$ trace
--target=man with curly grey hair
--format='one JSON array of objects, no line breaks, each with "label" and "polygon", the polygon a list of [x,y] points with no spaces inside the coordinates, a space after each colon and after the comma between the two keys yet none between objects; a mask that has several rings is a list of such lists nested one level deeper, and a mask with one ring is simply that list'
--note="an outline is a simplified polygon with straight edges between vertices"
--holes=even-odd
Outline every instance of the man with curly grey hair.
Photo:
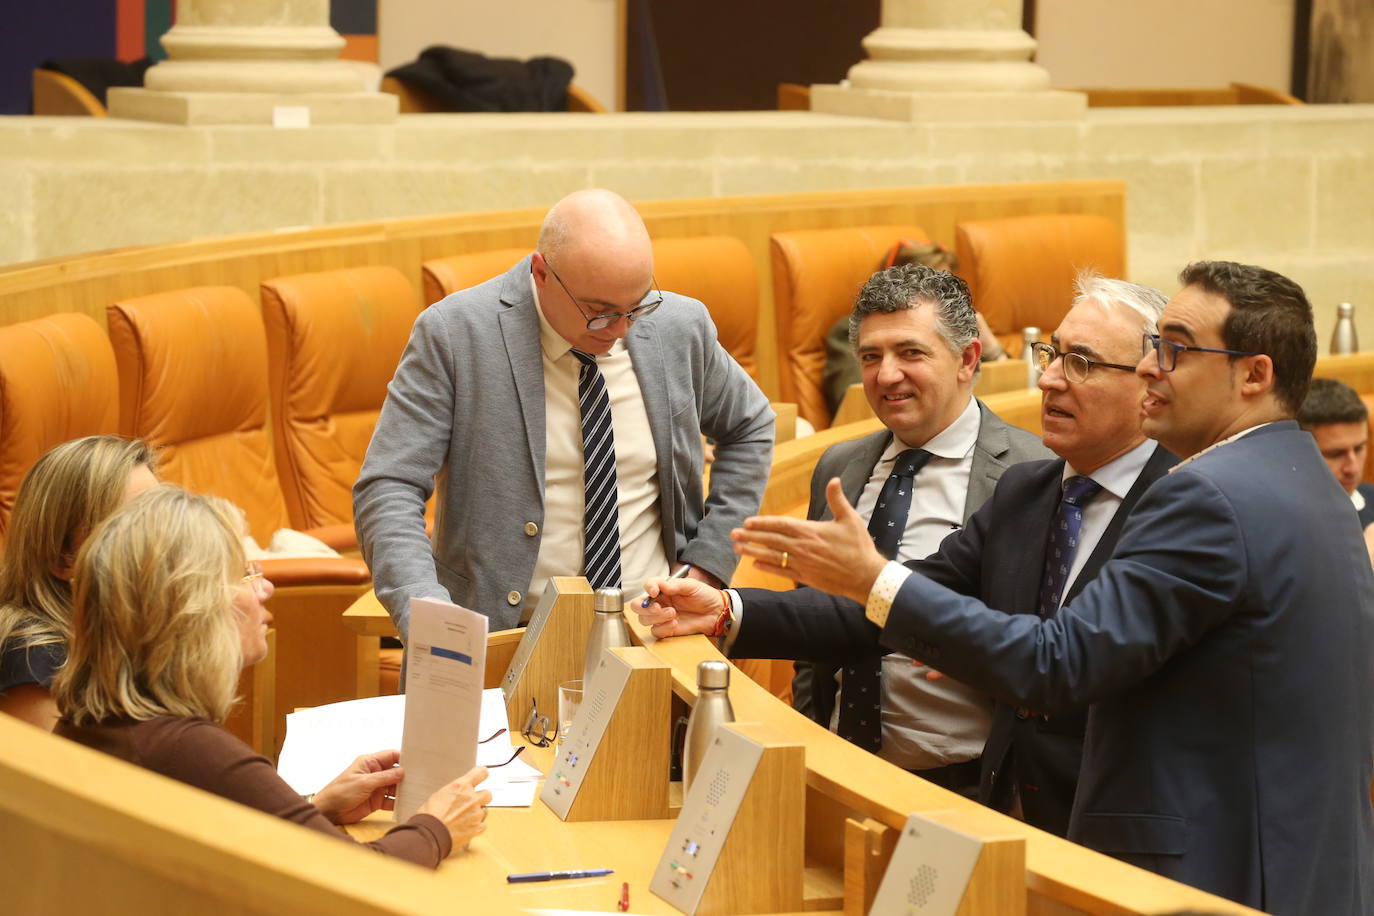
[{"label": "man with curly grey hair", "polygon": [[[1002,422],[971,395],[981,353],[975,314],[965,281],[949,273],[912,263],[879,271],[862,287],[849,320],[849,337],[860,365],[866,397],[886,428],[861,439],[834,445],[820,458],[813,479],[809,519],[830,518],[824,495],[825,482],[838,475],[883,552],[902,561],[926,557],[988,498],[1003,471],[1013,463],[1050,455],[1032,434]],[[846,659],[843,665],[800,665],[794,692],[796,707],[854,742],[945,787],[971,795],[977,789],[980,757],[991,721],[992,699],[952,679],[928,681],[925,668],[904,655],[875,655],[862,659]]]}]

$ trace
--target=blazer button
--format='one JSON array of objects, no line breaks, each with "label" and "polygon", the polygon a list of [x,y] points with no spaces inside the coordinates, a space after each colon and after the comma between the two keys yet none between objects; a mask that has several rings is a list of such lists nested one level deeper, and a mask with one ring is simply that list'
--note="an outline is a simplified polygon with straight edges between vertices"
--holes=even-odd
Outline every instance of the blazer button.
[{"label": "blazer button", "polygon": [[513,590],[507,593],[506,599],[509,605],[513,606],[520,605],[522,598],[522,594],[518,591]]},{"label": "blazer button", "polygon": [[529,521],[524,524],[523,529],[525,534],[532,537],[538,534],[539,528],[535,522]]}]

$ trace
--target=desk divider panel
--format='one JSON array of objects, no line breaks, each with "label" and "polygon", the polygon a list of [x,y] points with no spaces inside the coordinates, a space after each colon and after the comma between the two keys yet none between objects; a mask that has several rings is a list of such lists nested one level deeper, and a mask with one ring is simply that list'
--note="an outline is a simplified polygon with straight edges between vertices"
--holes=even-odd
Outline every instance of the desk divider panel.
[{"label": "desk divider panel", "polygon": [[689,790],[668,844],[650,882],[651,891],[685,913],[701,916],[720,914],[797,912],[803,910],[804,826],[806,769],[804,747],[779,741],[766,726],[758,723],[730,723],[720,726]]},{"label": "desk divider panel", "polygon": [[662,819],[669,816],[671,668],[643,647],[610,648],[605,651],[590,685],[584,685],[584,699],[572,723],[572,736],[558,749],[540,797],[563,821]]},{"label": "desk divider panel", "polygon": [[540,713],[557,722],[559,684],[582,678],[583,657],[594,616],[594,593],[584,577],[552,577],[526,629],[501,685],[506,701],[507,715],[513,732],[519,732],[529,716],[532,699],[537,705]]},{"label": "desk divider panel", "polygon": [[981,811],[938,810],[909,815],[871,907],[870,914],[919,913],[928,916],[1026,916],[1025,838],[1006,831],[1005,819]]}]

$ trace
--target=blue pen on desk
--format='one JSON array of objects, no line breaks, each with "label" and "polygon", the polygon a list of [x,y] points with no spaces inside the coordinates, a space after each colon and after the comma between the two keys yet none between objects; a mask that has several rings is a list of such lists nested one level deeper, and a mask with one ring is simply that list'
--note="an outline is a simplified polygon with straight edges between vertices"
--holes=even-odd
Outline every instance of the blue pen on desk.
[{"label": "blue pen on desk", "polygon": [[[685,564],[677,570],[671,573],[667,578],[685,578],[693,568],[690,564]],[[646,595],[641,604],[641,608],[647,609],[654,599]]]},{"label": "blue pen on desk", "polygon": [[593,869],[509,874],[506,879],[508,883],[528,883],[558,880],[588,878],[605,876],[614,873],[614,869],[606,868]]}]

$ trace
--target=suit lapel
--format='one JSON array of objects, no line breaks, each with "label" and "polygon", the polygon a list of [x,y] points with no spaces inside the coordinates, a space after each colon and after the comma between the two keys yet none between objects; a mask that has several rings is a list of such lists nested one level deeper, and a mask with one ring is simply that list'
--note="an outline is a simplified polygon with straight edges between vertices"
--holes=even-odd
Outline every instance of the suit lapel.
[{"label": "suit lapel", "polygon": [[[891,432],[884,430],[864,438],[857,443],[858,449],[841,470],[839,475],[844,495],[851,505],[857,505],[864,489],[871,478],[875,468],[892,439]],[[822,510],[819,520],[829,520],[834,517],[827,504]]]},{"label": "suit lapel", "polygon": [[1006,551],[1012,559],[1013,571],[1007,580],[1015,584],[1008,604],[1010,612],[1034,614],[1038,613],[1039,591],[1043,574],[1051,524],[1060,500],[1060,483],[1064,467],[1064,459],[1058,459],[1047,466],[1042,484],[1037,487],[1019,515],[1020,536],[998,542],[1010,549]]},{"label": "suit lapel", "polygon": [[530,287],[530,260],[527,256],[503,277],[501,300],[508,307],[499,314],[498,321],[522,415],[530,456],[535,473],[541,500],[545,487],[546,410],[539,318]]},{"label": "suit lapel", "polygon": [[979,430],[970,467],[970,475],[963,515],[964,523],[985,502],[990,498],[1002,473],[1007,465],[1004,457],[1011,447],[1007,431],[983,403],[978,401],[980,416]]},{"label": "suit lapel", "polygon": [[1065,595],[1064,600],[1066,604],[1076,596],[1078,592],[1096,577],[1101,568],[1112,555],[1124,524],[1142,495],[1177,462],[1177,458],[1161,446],[1157,446],[1115,513],[1094,549]]},{"label": "suit lapel", "polygon": [[[650,317],[631,324],[625,342],[641,393],[655,449],[660,494],[675,493],[671,418],[675,412],[671,397],[657,328]],[[673,498],[659,499],[663,535],[670,562],[675,559],[676,551],[673,540],[677,525]]]}]

